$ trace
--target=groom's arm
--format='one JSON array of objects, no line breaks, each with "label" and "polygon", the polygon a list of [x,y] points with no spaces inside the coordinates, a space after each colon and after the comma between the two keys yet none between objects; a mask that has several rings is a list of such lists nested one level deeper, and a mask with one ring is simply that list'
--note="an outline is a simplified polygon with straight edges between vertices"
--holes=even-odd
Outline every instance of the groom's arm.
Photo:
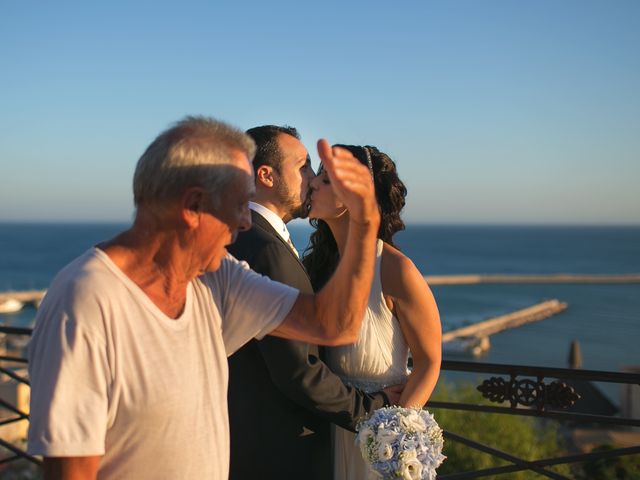
[{"label": "groom's arm", "polygon": [[347,429],[354,430],[357,420],[376,409],[391,404],[385,392],[366,393],[356,388],[347,386],[328,367],[320,358],[317,347],[305,343],[268,336],[258,343],[259,349],[273,383],[286,397],[316,415]]}]

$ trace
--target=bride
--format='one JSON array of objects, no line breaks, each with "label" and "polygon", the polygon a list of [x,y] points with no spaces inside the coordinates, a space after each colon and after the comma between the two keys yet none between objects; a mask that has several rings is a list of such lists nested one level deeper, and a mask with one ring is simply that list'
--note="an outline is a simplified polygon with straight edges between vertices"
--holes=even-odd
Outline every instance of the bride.
[{"label": "bride", "polygon": [[[347,383],[368,392],[377,391],[389,385],[404,383],[405,387],[399,401],[400,406],[423,407],[430,396],[438,378],[441,360],[441,328],[438,310],[433,296],[423,277],[411,260],[402,254],[393,243],[393,234],[405,228],[399,214],[405,204],[406,188],[397,175],[395,163],[385,154],[374,147],[337,145],[348,150],[365,165],[369,167],[374,183],[381,219],[378,237],[376,267],[366,315],[363,322],[359,339],[354,345],[326,348],[326,364]],[[333,192],[328,175],[321,166],[318,175],[312,182],[310,217],[316,230],[311,236],[310,245],[303,260],[315,290],[320,289],[333,273],[346,243],[349,219],[349,213]],[[369,472],[354,441],[354,433],[335,426],[335,480],[362,480],[369,477]],[[406,370],[409,351],[413,361],[412,371]]]}]

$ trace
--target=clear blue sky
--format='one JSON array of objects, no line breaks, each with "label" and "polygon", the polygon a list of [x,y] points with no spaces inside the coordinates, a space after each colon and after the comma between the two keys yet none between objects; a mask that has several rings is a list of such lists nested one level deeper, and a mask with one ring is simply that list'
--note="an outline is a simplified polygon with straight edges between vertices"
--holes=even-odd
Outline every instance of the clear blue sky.
[{"label": "clear blue sky", "polygon": [[394,158],[409,190],[406,221],[430,223],[640,223],[640,0],[489,1],[237,2],[31,2],[5,0],[0,3],[0,221],[19,220],[128,221],[132,213],[130,186],[135,161],[158,132],[188,113],[215,116],[243,128],[267,123],[296,125],[317,164],[314,143],[321,135],[334,142],[376,145]]}]

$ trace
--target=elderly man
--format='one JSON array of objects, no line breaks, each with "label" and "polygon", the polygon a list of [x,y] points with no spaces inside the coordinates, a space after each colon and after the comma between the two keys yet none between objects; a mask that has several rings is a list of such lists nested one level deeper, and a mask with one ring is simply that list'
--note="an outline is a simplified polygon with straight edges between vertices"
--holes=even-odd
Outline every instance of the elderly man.
[{"label": "elderly man", "polygon": [[317,147],[339,197],[350,209],[351,224],[347,249],[332,280],[316,295],[305,294],[256,274],[225,252],[239,231],[251,227],[248,203],[255,191],[251,163],[255,145],[245,134],[223,123],[207,118],[187,118],[158,136],[139,159],[134,178],[135,219],[130,229],[91,249],[63,269],[53,281],[39,311],[29,352],[32,390],[29,453],[44,456],[46,478],[182,479],[189,478],[224,479],[228,476],[229,436],[226,399],[227,357],[252,338],[260,338],[267,334],[319,344],[351,343],[357,338],[373,274],[375,236],[379,221],[371,180],[365,167],[344,150],[333,149],[322,139]]}]

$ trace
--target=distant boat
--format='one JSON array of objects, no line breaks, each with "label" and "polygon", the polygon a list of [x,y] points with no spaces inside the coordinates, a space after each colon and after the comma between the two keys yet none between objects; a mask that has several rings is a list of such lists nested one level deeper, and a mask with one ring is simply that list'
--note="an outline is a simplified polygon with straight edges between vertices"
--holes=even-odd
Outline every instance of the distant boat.
[{"label": "distant boat", "polygon": [[4,314],[13,313],[20,311],[23,307],[24,303],[20,301],[15,299],[10,298],[1,302],[0,303],[0,314]]}]

